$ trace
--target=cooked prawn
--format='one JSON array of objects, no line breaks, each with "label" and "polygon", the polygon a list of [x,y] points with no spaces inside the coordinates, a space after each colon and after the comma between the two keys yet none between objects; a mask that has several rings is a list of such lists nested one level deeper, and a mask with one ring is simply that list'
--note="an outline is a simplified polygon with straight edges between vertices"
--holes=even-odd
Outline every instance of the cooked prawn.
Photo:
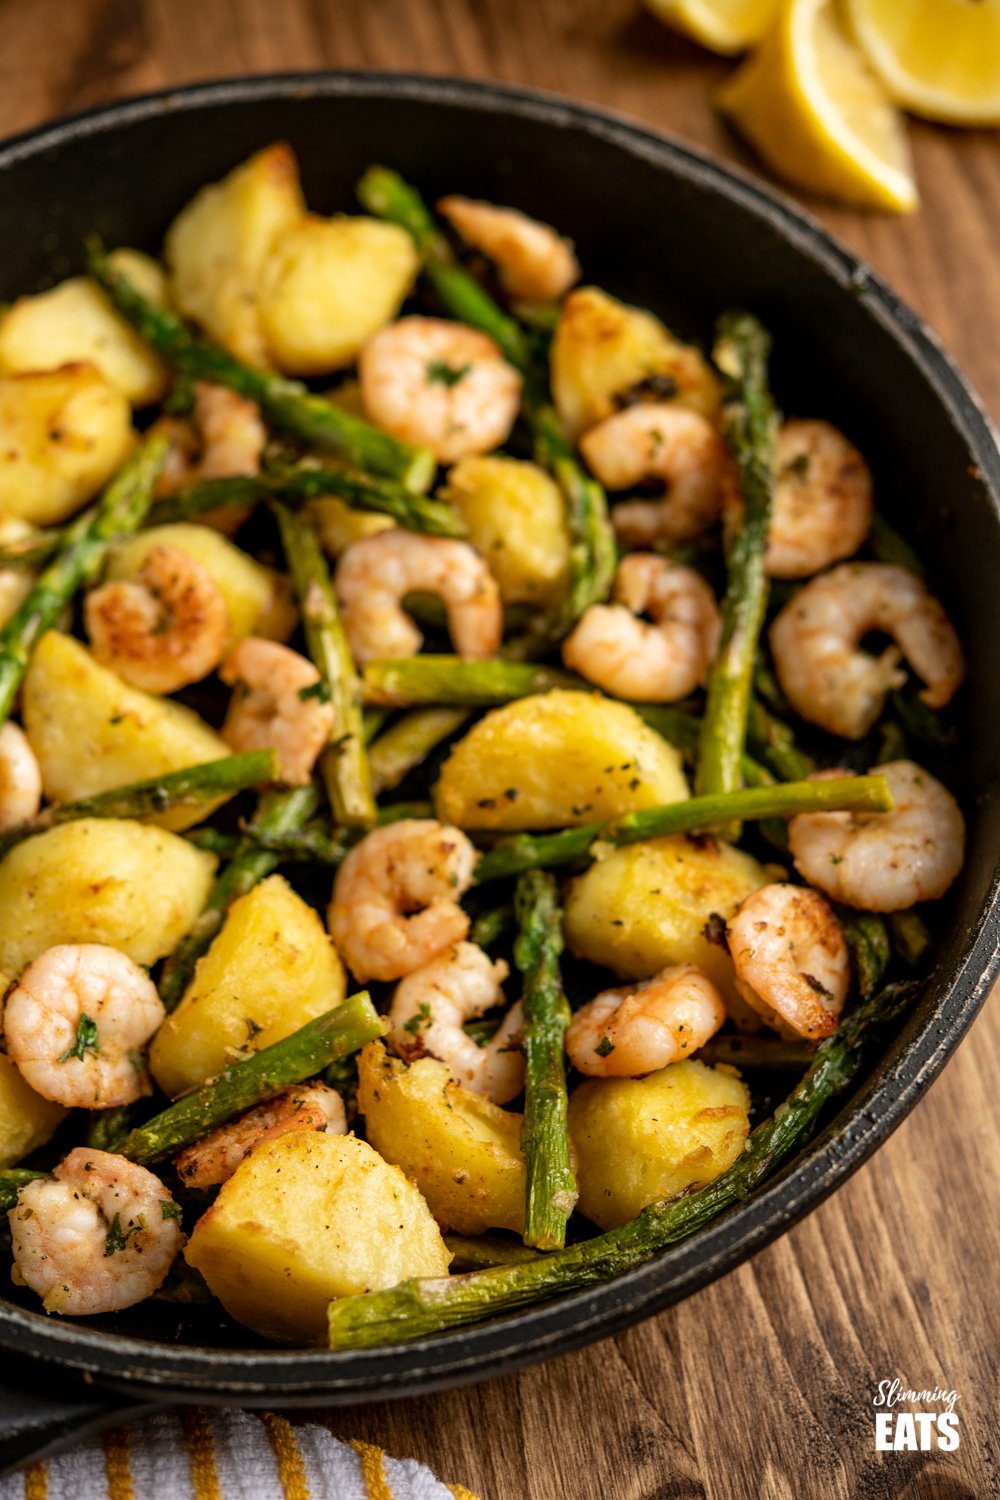
[{"label": "cooked prawn", "polygon": [[[156,491],[158,498],[167,497],[201,480],[254,476],[259,472],[267,439],[267,431],[256,404],[227,387],[199,380],[195,386],[193,422],[169,417],[156,424],[156,430],[170,437],[171,445]],[[249,515],[251,506],[225,506],[199,515],[199,521],[232,536]]]},{"label": "cooked prawn", "polygon": [[208,675],[223,658],[230,632],[230,617],[223,594],[209,572],[186,551],[159,544],[148,551],[135,580],[110,580],[86,596],[85,621],[95,658],[134,686],[152,694],[169,694]]},{"label": "cooked prawn", "polygon": [[519,210],[453,195],[439,200],[437,207],[463,240],[495,263],[501,284],[510,297],[542,301],[555,301],[561,298],[580,277],[580,268],[571,243],[550,226],[529,217]]},{"label": "cooked prawn", "polygon": [[389,1012],[392,1045],[406,1059],[429,1055],[446,1063],[457,1081],[501,1105],[518,1096],[524,1085],[524,1059],[517,1044],[524,1021],[520,1001],[510,1008],[495,1035],[483,1047],[463,1031],[463,1024],[504,1003],[502,984],[510,971],[505,961],[493,961],[477,945],[462,941],[408,974],[397,986]]},{"label": "cooked prawn", "polygon": [[0,833],[34,817],[39,810],[42,794],[42,779],[38,762],[24,731],[14,721],[7,721],[0,729]]},{"label": "cooked prawn", "polygon": [[309,693],[322,681],[313,663],[284,645],[257,637],[247,637],[228,655],[220,670],[222,681],[234,688],[221,734],[233,751],[242,752],[272,748],[278,757],[279,780],[291,786],[308,784],[315,762],[329,740],[334,718],[332,705]]},{"label": "cooked prawn", "polygon": [[789,845],[798,873],[833,899],[853,907],[882,912],[906,910],[916,903],[941,897],[959,874],[964,858],[965,828],[963,816],[953,796],[940,782],[912,761],[901,760],[872,768],[887,779],[894,804],[891,812],[870,814],[842,812],[798,815],[789,822]]},{"label": "cooked prawn", "polygon": [[52,947],[28,965],[8,997],[4,1009],[5,1050],[30,1086],[46,1098],[73,1108],[102,1109],[128,1104],[152,1091],[141,1050],[161,1025],[166,1013],[149,975],[125,954],[104,944],[65,944]]},{"label": "cooked prawn", "polygon": [[580,440],[581,451],[594,474],[610,490],[628,489],[650,479],[667,485],[663,498],[630,500],[616,505],[611,516],[620,542],[627,547],[649,547],[656,541],[676,542],[698,536],[719,518],[724,484],[728,482],[732,461],[722,437],[705,417],[676,403],[659,402],[631,405],[591,427]]},{"label": "cooked prawn", "polygon": [[580,1072],[593,1077],[636,1077],[653,1072],[692,1055],[716,1033],[726,1020],[726,1009],[718,990],[703,970],[689,963],[665,968],[644,983],[606,990],[575,1012],[564,1041],[570,1061]]},{"label": "cooked prawn", "polygon": [[[861,453],[839,430],[823,420],[788,420],[779,430],[775,452],[775,484],[766,558],[766,570],[772,578],[805,579],[857,552],[871,529],[873,510],[871,474]],[[742,498],[736,485],[725,488],[725,519],[728,532],[736,526],[742,515]]]},{"label": "cooked prawn", "polygon": [[727,934],[739,995],[771,1026],[783,1033],[818,1041],[832,1033],[846,997],[850,976],[849,954],[841,926],[826,900],[816,891],[786,883],[775,883],[760,888],[747,897],[727,923]]},{"label": "cooked prawn", "polygon": [[347,1124],[344,1103],[339,1093],[323,1084],[307,1084],[290,1088],[217,1128],[179,1153],[175,1159],[175,1169],[186,1187],[205,1189],[225,1182],[258,1145],[287,1133],[302,1131],[326,1131],[333,1134],[346,1134]]},{"label": "cooked prawn", "polygon": [[[824,729],[850,739],[861,739],[880,715],[888,691],[907,680],[900,666],[901,655],[926,684],[919,696],[933,709],[946,706],[961,684],[965,673],[961,644],[943,608],[916,575],[899,566],[871,563],[844,564],[806,584],[783,608],[771,626],[770,639],[778,678],[791,703],[803,717]],[[887,633],[896,642],[876,657],[858,647],[867,632]]]},{"label": "cooked prawn", "polygon": [[80,1146],[69,1153],[48,1179],[32,1181],[21,1189],[16,1207],[8,1213],[13,1245],[15,1283],[27,1286],[41,1297],[46,1311],[77,1317],[112,1312],[130,1307],[152,1295],[161,1286],[183,1241],[179,1209],[166,1186],[152,1172],[120,1156]]},{"label": "cooked prawn", "polygon": [[358,360],[361,391],[367,417],[385,431],[402,440],[431,448],[441,463],[452,463],[465,456],[487,453],[502,444],[509,435],[518,412],[522,383],[520,373],[505,361],[498,346],[488,336],[459,323],[411,315],[380,330],[364,347]]},{"label": "cooked prawn", "polygon": [[478,852],[463,832],[433,820],[405,819],[370,832],[352,849],[338,869],[327,921],[339,953],[357,979],[398,980],[465,938],[470,920],[458,903],[471,883]]},{"label": "cooked prawn", "polygon": [[[657,702],[675,702],[685,697],[701,684],[716,653],[721,632],[721,618],[713,593],[699,573],[652,553],[629,553],[617,567],[612,592],[613,603],[590,606],[564,642],[562,652],[565,665],[614,696]],[[638,617],[649,614],[652,624]]]},{"label": "cooked prawn", "polygon": [[491,656],[499,647],[503,630],[503,610],[498,584],[481,556],[465,542],[393,528],[351,543],[341,555],[336,568],[335,585],[350,646],[357,661],[362,664],[379,657],[406,657],[418,653],[423,638],[421,632],[402,608],[401,600],[409,592],[424,592],[439,595],[446,607],[449,631],[459,655],[480,659]]}]

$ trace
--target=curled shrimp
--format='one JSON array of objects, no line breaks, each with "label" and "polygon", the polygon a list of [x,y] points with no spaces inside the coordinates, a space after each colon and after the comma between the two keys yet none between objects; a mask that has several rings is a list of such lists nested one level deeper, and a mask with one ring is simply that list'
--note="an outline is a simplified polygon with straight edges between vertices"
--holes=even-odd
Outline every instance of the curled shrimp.
[{"label": "curled shrimp", "polygon": [[186,1187],[204,1189],[224,1183],[257,1146],[287,1133],[302,1131],[326,1131],[333,1134],[347,1134],[347,1122],[343,1100],[335,1090],[322,1084],[306,1084],[287,1089],[214,1130],[200,1140],[181,1151],[175,1159],[175,1169]]},{"label": "curled shrimp", "polygon": [[833,1032],[847,993],[850,975],[849,955],[841,926],[826,900],[815,890],[777,882],[760,888],[746,898],[726,925],[729,949],[735,969],[737,990],[746,1003],[770,1025],[785,1034],[819,1041]]},{"label": "curled shrimp", "polygon": [[553,301],[560,299],[579,278],[580,268],[571,243],[550,226],[529,217],[518,210],[453,195],[439,200],[437,208],[464,241],[494,262],[502,286],[509,296],[526,300]]},{"label": "curled shrimp", "polygon": [[0,729],[0,833],[34,818],[39,809],[42,795],[42,780],[38,761],[23,730],[14,721],[7,721]]},{"label": "curled shrimp", "polygon": [[152,1091],[141,1052],[166,1016],[156,988],[144,970],[119,950],[102,944],[64,944],[50,948],[26,968],[4,1005],[5,1050],[31,1087],[46,1098],[70,1107],[102,1109],[128,1104]]},{"label": "curled shrimp", "polygon": [[495,1035],[482,1047],[462,1029],[465,1022],[477,1018],[504,1002],[502,984],[510,969],[504,961],[493,961],[476,945],[462,941],[408,974],[397,986],[389,1012],[392,1045],[401,1056],[413,1059],[427,1054],[446,1063],[456,1081],[502,1105],[519,1095],[524,1085],[524,1061],[518,1043],[524,1020],[520,1001],[510,1008]]},{"label": "curled shrimp", "polygon": [[613,507],[612,518],[619,541],[627,547],[649,547],[656,541],[677,542],[698,536],[719,518],[724,486],[729,480],[732,460],[721,436],[705,417],[676,403],[658,402],[631,405],[591,427],[580,440],[581,451],[594,474],[610,491],[630,488],[651,479],[667,486],[663,498],[629,500]]},{"label": "curled shrimp", "polygon": [[[195,386],[193,422],[168,417],[156,425],[156,430],[169,436],[171,444],[156,491],[157,498],[165,498],[201,480],[254,476],[259,472],[267,439],[267,431],[256,404],[227,387],[199,380]],[[225,506],[199,515],[199,521],[232,536],[249,516],[250,506]]]},{"label": "curled shrimp", "polygon": [[357,979],[395,980],[403,977],[465,938],[470,921],[458,903],[470,885],[478,854],[464,832],[432,820],[405,819],[370,832],[349,852],[337,871],[327,923],[339,953]]},{"label": "curled shrimp", "polygon": [[401,602],[406,593],[424,592],[438,595],[445,604],[450,635],[460,656],[486,658],[497,650],[503,633],[503,611],[499,587],[483,558],[467,543],[393,528],[354,542],[343,552],[336,567],[335,588],[341,605],[343,622],[355,660],[362,664],[379,657],[401,658],[417,654],[423,635],[403,609]]},{"label": "curled shrimp", "polygon": [[[717,650],[721,631],[721,617],[712,591],[699,573],[652,553],[629,553],[617,567],[612,592],[613,604],[590,605],[564,643],[562,650],[564,664],[615,697],[653,702],[675,702],[687,696],[703,681]],[[652,625],[639,617],[648,613]]]},{"label": "curled shrimp", "polygon": [[593,1077],[636,1077],[651,1073],[692,1055],[724,1025],[727,1013],[721,996],[709,977],[695,965],[684,964],[665,968],[644,983],[606,990],[575,1012],[564,1041],[570,1061],[580,1072]]},{"label": "curled shrimp", "polygon": [[152,1172],[120,1156],[80,1146],[69,1153],[48,1179],[33,1181],[21,1188],[16,1207],[8,1213],[14,1252],[14,1281],[41,1296],[45,1310],[74,1317],[119,1311],[147,1299],[161,1286],[183,1242],[179,1209],[166,1186]]},{"label": "curled shrimp", "polygon": [[939,781],[912,761],[901,760],[872,768],[887,779],[894,806],[888,813],[867,814],[844,812],[799,815],[789,822],[789,846],[797,871],[836,901],[861,909],[884,912],[906,910],[916,903],[941,897],[960,873],[964,857],[965,829],[963,816],[953,796]]},{"label": "curled shrimp", "polygon": [[237,753],[272,748],[278,757],[278,779],[288,785],[307,785],[315,763],[328,741],[333,724],[333,707],[310,693],[322,681],[318,670],[305,657],[285,646],[257,637],[247,637],[228,655],[220,670],[221,679],[234,689],[221,734],[226,743]]},{"label": "curled shrimp", "polygon": [[[875,563],[846,563],[806,584],[781,611],[771,627],[770,638],[778,678],[788,698],[801,716],[827,731],[851,739],[861,739],[878,718],[888,692],[907,680],[900,666],[901,655],[926,684],[919,696],[933,709],[946,706],[962,683],[965,671],[961,645],[944,609],[915,574],[902,567]],[[896,642],[875,658],[858,645],[868,632],[886,633]]]},{"label": "curled shrimp", "polygon": [[404,441],[431,448],[441,463],[451,463],[467,456],[487,453],[507,440],[518,412],[522,383],[521,374],[505,361],[498,346],[486,335],[461,324],[440,319],[412,316],[394,322],[373,336],[360,353],[359,368],[361,392],[367,417],[388,433]]},{"label": "curled shrimp", "polygon": [[156,545],[146,555],[135,580],[111,580],[87,595],[84,618],[95,658],[131,684],[151,694],[169,694],[208,675],[223,658],[230,631],[230,618],[223,594],[207,570],[188,553],[177,548]]}]

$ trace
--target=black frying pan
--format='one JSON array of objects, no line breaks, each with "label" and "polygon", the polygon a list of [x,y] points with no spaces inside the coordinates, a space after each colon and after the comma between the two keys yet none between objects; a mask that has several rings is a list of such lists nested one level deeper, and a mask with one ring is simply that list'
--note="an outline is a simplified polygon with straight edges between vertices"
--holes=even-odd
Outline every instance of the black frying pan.
[{"label": "black frying pan", "polygon": [[[8,1462],[136,1404],[190,1399],[255,1405],[346,1404],[415,1393],[495,1375],[603,1337],[669,1305],[745,1259],[815,1206],[887,1139],[954,1050],[989,990],[998,967],[998,897],[1000,693],[996,670],[1000,620],[1000,455],[993,430],[971,391],[923,325],[866,267],[785,202],[687,148],[591,109],[493,85],[370,74],[315,74],[221,83],[129,102],[42,129],[0,148],[0,302],[80,269],[82,236],[96,227],[109,243],[157,247],[168,222],[194,191],[272,139],[287,138],[300,156],[309,203],[320,211],[351,208],[353,185],[366,164],[384,160],[415,180],[430,197],[448,190],[514,204],[555,224],[575,239],[588,278],[659,313],[682,334],[705,340],[717,312],[732,304],[750,305],[775,334],[774,378],[780,403],[790,414],[823,415],[847,430],[873,463],[880,503],[919,547],[969,649],[971,671],[956,775],[971,823],[967,865],[944,910],[936,967],[915,1012],[822,1134],[755,1198],[652,1262],[610,1284],[465,1331],[385,1350],[337,1354],[255,1347],[232,1326],[148,1304],[114,1319],[75,1321],[47,1317],[28,1301],[0,1303],[0,1346],[11,1391],[5,1405]],[[102,1399],[78,1383],[83,1374],[108,1394]]]}]

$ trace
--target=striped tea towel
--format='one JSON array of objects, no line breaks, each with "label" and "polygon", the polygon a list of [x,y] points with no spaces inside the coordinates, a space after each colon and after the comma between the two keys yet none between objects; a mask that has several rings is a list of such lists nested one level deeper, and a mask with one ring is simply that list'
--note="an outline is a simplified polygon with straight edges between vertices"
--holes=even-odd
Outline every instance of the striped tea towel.
[{"label": "striped tea towel", "polygon": [[477,1500],[464,1486],[441,1483],[425,1465],[411,1459],[393,1459],[368,1443],[340,1441],[318,1424],[293,1425],[279,1414],[190,1408],[150,1416],[135,1426],[115,1429],[0,1482],[0,1500]]}]

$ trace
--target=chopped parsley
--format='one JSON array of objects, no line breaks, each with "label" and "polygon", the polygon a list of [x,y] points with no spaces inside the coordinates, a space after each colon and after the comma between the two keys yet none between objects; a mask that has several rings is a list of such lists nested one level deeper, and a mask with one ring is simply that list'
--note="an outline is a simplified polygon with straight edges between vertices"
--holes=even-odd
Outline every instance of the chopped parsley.
[{"label": "chopped parsley", "polygon": [[104,1256],[108,1257],[127,1248],[129,1238],[138,1232],[142,1225],[141,1220],[137,1222],[127,1230],[123,1230],[119,1213],[115,1213],[110,1225],[105,1242]]},{"label": "chopped parsley", "polygon": [[171,1200],[160,1200],[161,1211],[163,1220],[175,1220],[179,1222],[182,1220],[182,1211],[179,1205]]},{"label": "chopped parsley", "polygon": [[460,367],[455,367],[442,360],[433,360],[427,366],[427,377],[429,382],[442,384],[449,388],[456,386],[470,370],[471,366],[467,364]]},{"label": "chopped parsley", "polygon": [[330,687],[325,679],[320,679],[315,683],[302,688],[298,692],[298,696],[301,701],[306,702],[312,700],[316,700],[322,703],[328,703],[331,699]]},{"label": "chopped parsley", "polygon": [[405,1022],[403,1028],[408,1033],[415,1036],[430,1023],[431,1012],[429,1003],[423,1001],[418,1007],[416,1013]]},{"label": "chopped parsley", "polygon": [[616,1049],[606,1034],[594,1048],[595,1053],[600,1057],[605,1058]]},{"label": "chopped parsley", "polygon": [[86,1014],[82,1014],[78,1022],[75,1042],[59,1059],[60,1063],[64,1063],[73,1058],[83,1061],[88,1050],[96,1055],[99,1051],[99,1034],[96,1022]]}]

